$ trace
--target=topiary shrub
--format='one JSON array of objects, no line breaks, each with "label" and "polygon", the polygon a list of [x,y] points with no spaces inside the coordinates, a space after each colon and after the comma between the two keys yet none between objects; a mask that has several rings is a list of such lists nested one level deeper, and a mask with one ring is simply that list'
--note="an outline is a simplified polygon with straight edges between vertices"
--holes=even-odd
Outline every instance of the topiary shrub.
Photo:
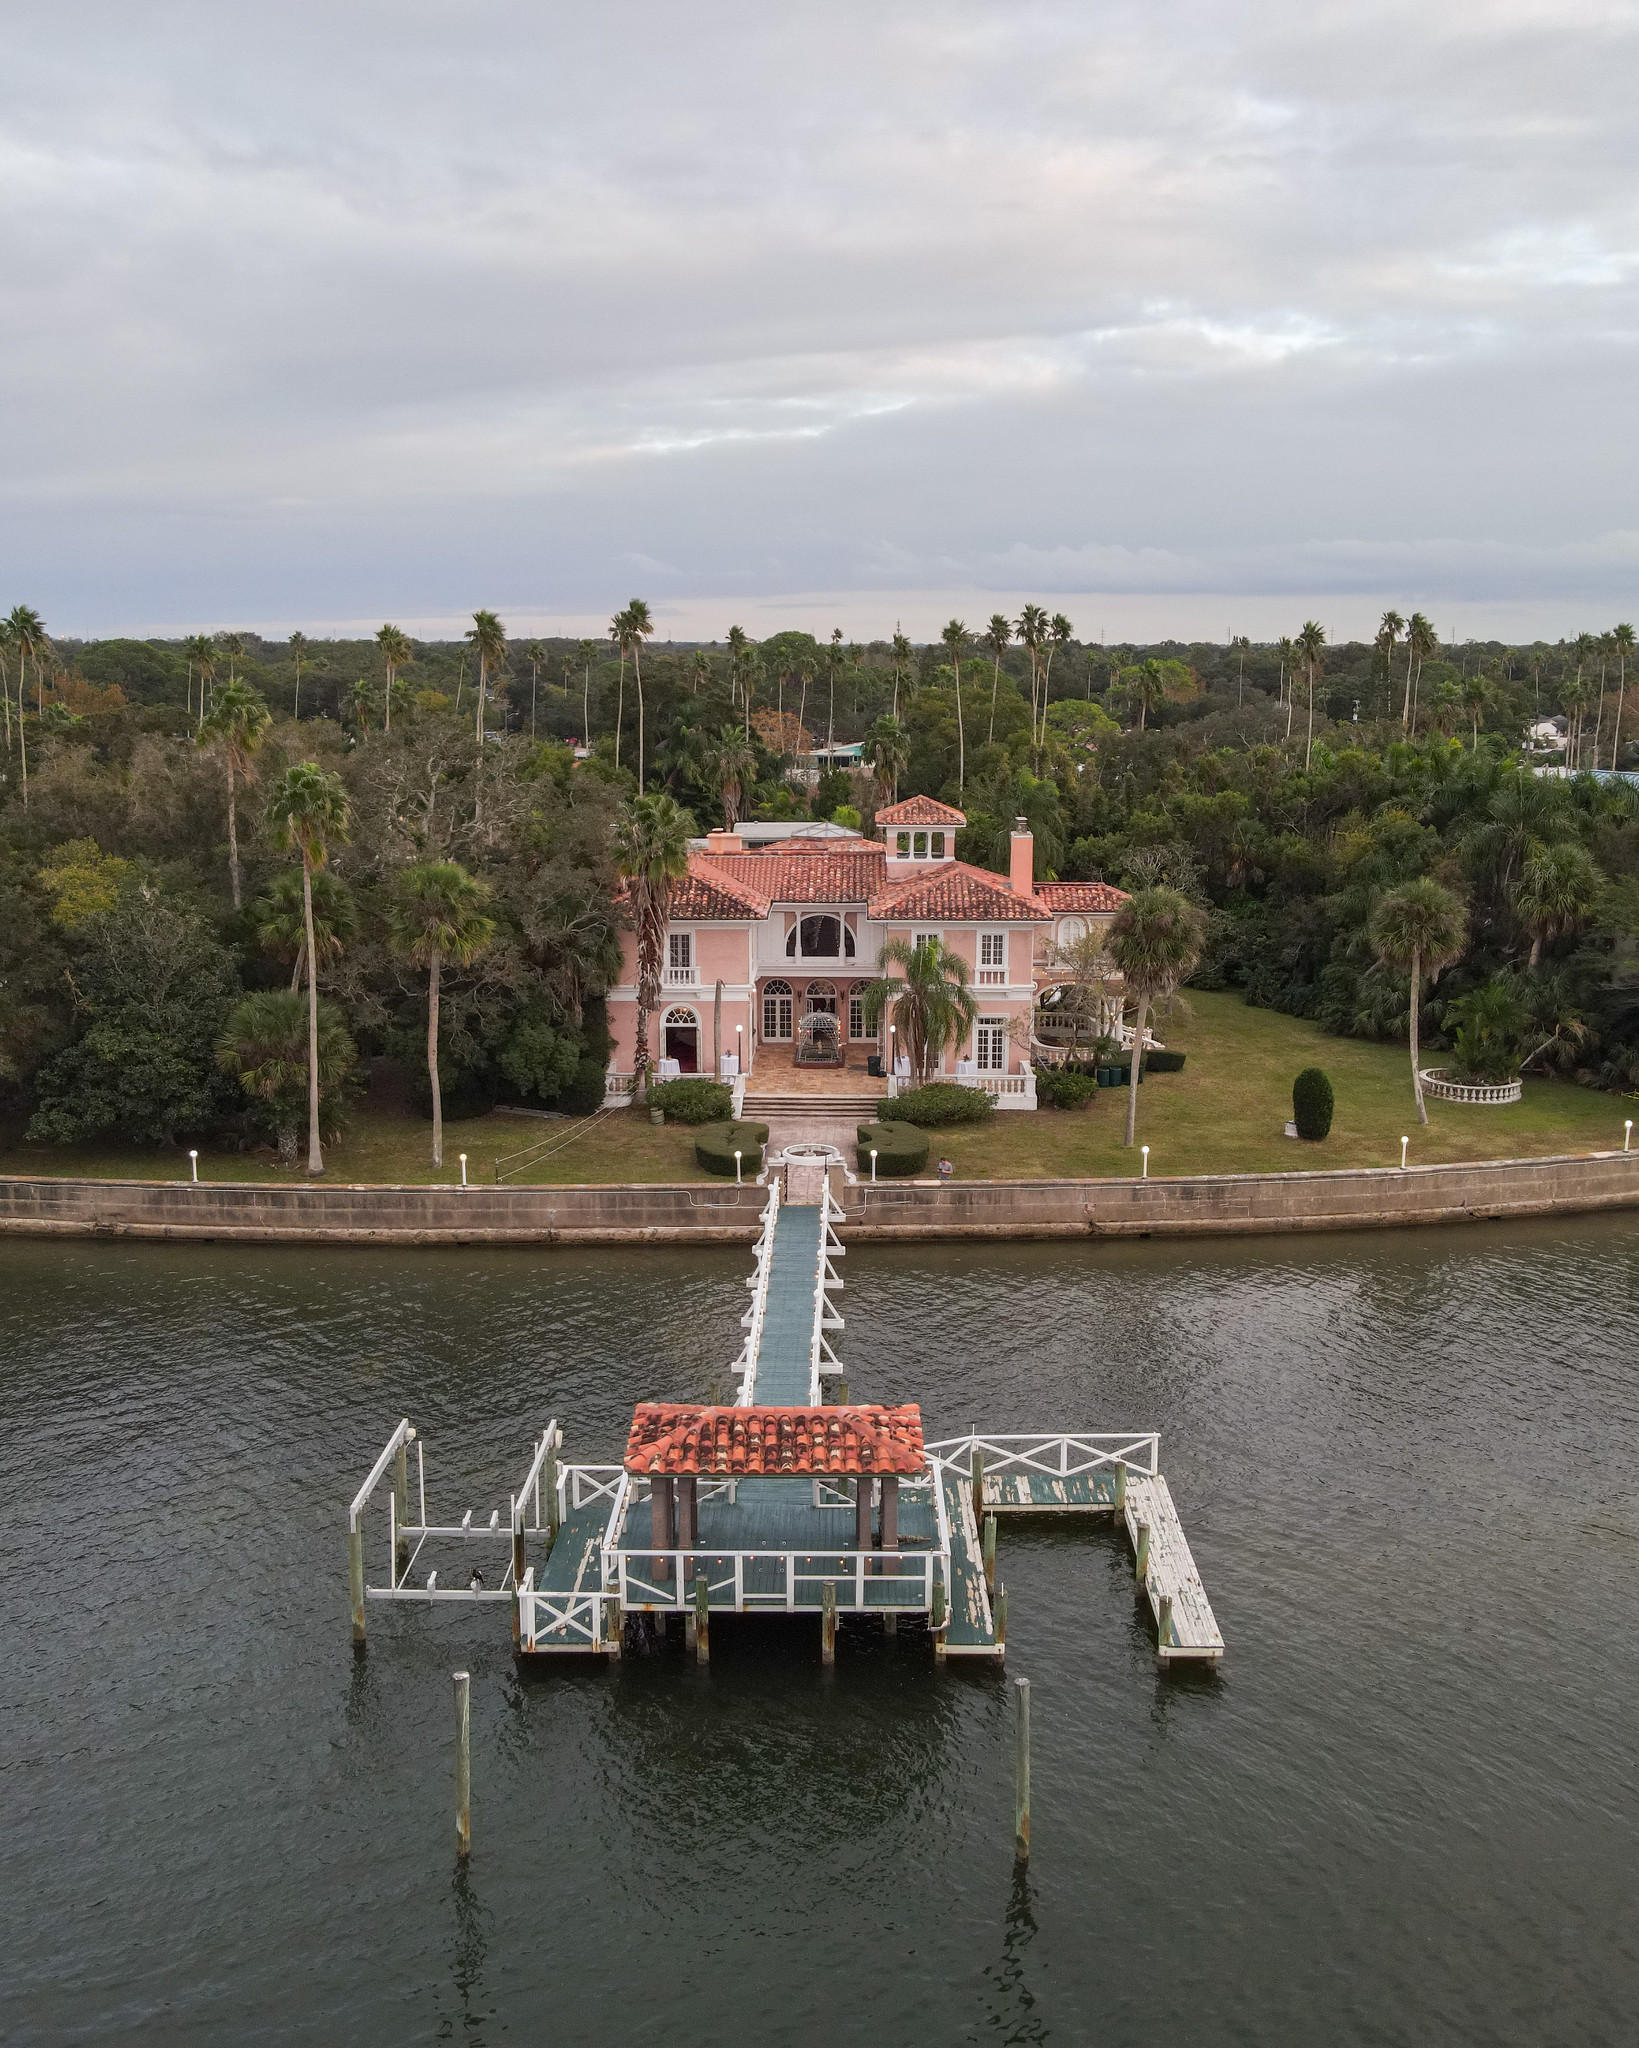
[{"label": "topiary shrub", "polygon": [[1183,1071],[1186,1058],[1185,1052],[1162,1049],[1153,1049],[1145,1053],[1142,1064],[1142,1071],[1157,1074]]},{"label": "topiary shrub", "polygon": [[926,1168],[931,1144],[925,1134],[918,1128],[899,1122],[866,1123],[857,1128],[858,1164],[861,1172],[868,1175],[871,1169],[870,1151],[874,1148],[878,1154],[876,1169],[879,1178],[914,1177]]},{"label": "topiary shrub", "polygon": [[1036,1093],[1039,1106],[1059,1110],[1079,1110],[1099,1091],[1096,1075],[1062,1067],[1055,1069],[1039,1069],[1036,1075]]},{"label": "topiary shrub", "polygon": [[733,1177],[736,1170],[734,1155],[736,1148],[742,1152],[741,1171],[744,1176],[753,1176],[761,1170],[769,1132],[766,1124],[741,1121],[706,1126],[698,1130],[695,1141],[695,1153],[698,1164],[709,1173]]},{"label": "topiary shrub", "polygon": [[666,1120],[691,1125],[728,1121],[732,1114],[732,1090],[729,1086],[705,1077],[694,1076],[650,1084],[647,1093],[648,1105],[661,1107]]},{"label": "topiary shrub", "polygon": [[892,1116],[895,1122],[926,1128],[933,1128],[987,1121],[994,1112],[994,1100],[983,1090],[946,1082],[934,1082],[900,1095],[891,1102]]},{"label": "topiary shrub", "polygon": [[1324,1071],[1317,1068],[1308,1068],[1296,1077],[1293,1088],[1294,1119],[1299,1137],[1311,1141],[1323,1141],[1329,1133],[1333,1121],[1334,1095],[1332,1085]]},{"label": "topiary shrub", "polygon": [[588,1116],[601,1109],[606,1091],[605,1067],[596,1058],[581,1058],[571,1078],[560,1091],[555,1106],[565,1114],[577,1117]]}]

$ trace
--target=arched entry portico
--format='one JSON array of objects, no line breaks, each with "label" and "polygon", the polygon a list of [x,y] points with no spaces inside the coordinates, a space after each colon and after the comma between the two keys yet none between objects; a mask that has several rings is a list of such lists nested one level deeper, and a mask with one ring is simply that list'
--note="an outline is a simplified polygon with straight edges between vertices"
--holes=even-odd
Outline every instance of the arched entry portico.
[{"label": "arched entry portico", "polygon": [[684,1074],[694,1074],[700,1072],[700,1024],[697,1012],[686,1006],[675,1006],[667,1010],[663,1023],[661,1049],[663,1058],[677,1060],[679,1071]]}]

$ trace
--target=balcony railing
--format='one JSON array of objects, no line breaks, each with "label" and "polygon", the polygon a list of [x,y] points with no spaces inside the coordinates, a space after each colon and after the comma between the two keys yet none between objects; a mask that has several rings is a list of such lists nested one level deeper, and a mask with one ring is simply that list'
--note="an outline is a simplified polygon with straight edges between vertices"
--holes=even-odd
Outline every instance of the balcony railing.
[{"label": "balcony railing", "polygon": [[697,969],[692,965],[667,966],[664,971],[664,984],[668,987],[684,987],[691,988],[699,986]]}]

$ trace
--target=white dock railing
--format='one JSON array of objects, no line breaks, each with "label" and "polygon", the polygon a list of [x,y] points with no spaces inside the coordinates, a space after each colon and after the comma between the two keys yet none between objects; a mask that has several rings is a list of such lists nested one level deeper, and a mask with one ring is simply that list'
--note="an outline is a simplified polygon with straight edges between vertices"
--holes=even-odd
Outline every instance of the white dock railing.
[{"label": "white dock railing", "polygon": [[[693,1607],[696,1574],[706,1575],[709,1606],[722,1612],[820,1612],[825,1583],[834,1584],[839,1611],[885,1609],[911,1613],[931,1611],[938,1554],[932,1551],[622,1550],[617,1553],[619,1601],[623,1610],[685,1612]],[[770,1586],[748,1587],[748,1572],[758,1567],[772,1567]],[[876,1589],[875,1597],[868,1599],[866,1588]]]},{"label": "white dock railing", "polygon": [[975,1449],[982,1455],[987,1476],[1010,1470],[1039,1473],[1058,1480],[1122,1466],[1135,1473],[1152,1477],[1158,1470],[1158,1432],[1113,1433],[1045,1432],[998,1435],[972,1434],[925,1445],[928,1454],[951,1466],[969,1472]]}]

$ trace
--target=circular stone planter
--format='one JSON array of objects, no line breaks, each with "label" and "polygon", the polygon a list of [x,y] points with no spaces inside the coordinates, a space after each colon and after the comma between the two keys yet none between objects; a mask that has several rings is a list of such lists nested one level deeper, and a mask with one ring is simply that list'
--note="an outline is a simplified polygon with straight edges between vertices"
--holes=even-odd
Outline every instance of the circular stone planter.
[{"label": "circular stone planter", "polygon": [[1470,1106],[1498,1106],[1522,1101],[1522,1079],[1518,1077],[1500,1084],[1464,1084],[1447,1079],[1443,1070],[1420,1070],[1419,1077],[1424,1093],[1439,1099]]}]

